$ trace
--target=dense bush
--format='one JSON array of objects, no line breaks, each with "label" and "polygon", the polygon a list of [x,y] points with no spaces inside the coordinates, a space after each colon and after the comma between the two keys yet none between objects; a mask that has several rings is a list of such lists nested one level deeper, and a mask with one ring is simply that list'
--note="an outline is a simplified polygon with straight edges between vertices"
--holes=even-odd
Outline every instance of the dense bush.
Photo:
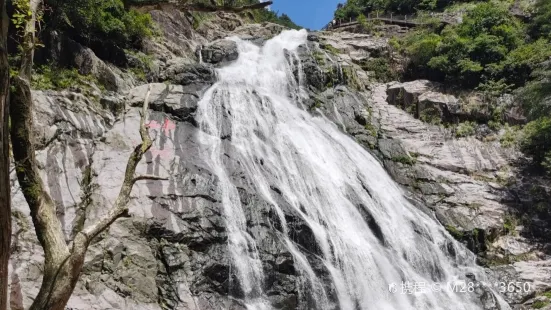
[{"label": "dense bush", "polygon": [[537,37],[546,37],[551,39],[551,1],[547,0],[537,0],[535,7],[535,12],[534,16],[533,21],[530,26],[530,31],[532,36]]},{"label": "dense bush", "polygon": [[81,43],[96,42],[103,44],[113,45],[123,48],[134,46],[144,38],[153,35],[153,23],[149,14],[145,14],[132,10],[126,10],[122,0],[48,0],[46,4],[48,9],[45,16],[46,21],[45,25],[50,28],[63,31]]},{"label": "dense bush", "polygon": [[551,61],[547,61],[538,66],[537,70],[533,74],[533,80],[529,82],[526,86],[518,90],[518,98],[522,104],[525,114],[529,120],[534,120],[544,116],[551,115]]},{"label": "dense bush", "polygon": [[335,18],[344,19],[354,18],[367,12],[379,11],[388,13],[393,12],[399,14],[411,14],[416,12],[419,10],[439,10],[458,2],[469,2],[469,0],[462,1],[454,0],[349,0],[343,5],[339,5],[339,6],[335,13]]},{"label": "dense bush", "polygon": [[550,164],[551,164],[551,116],[545,116],[527,124],[523,131],[523,138],[521,142],[521,150],[528,155],[532,156],[535,162],[541,164],[548,169],[551,168]]},{"label": "dense bush", "polygon": [[551,47],[547,40],[543,38],[530,42],[526,42],[525,26],[512,16],[506,6],[490,2],[478,4],[464,16],[462,23],[454,26],[448,26],[439,32],[432,28],[419,30],[404,40],[405,49],[411,61],[408,71],[412,77],[426,77],[433,80],[439,80],[464,87],[471,88],[499,81],[506,85],[522,86],[529,78],[534,67],[551,55]]},{"label": "dense bush", "polygon": [[532,156],[535,163],[542,165],[548,172],[551,172],[551,61],[547,61],[539,66],[533,75],[533,80],[529,82],[526,86],[518,90],[517,97],[520,101],[527,117],[530,122],[525,127],[523,131],[523,138],[521,144],[521,149],[527,154]]},{"label": "dense bush", "polygon": [[[303,28],[294,23],[288,15],[284,14],[280,14],[276,12],[266,9],[260,9],[258,10],[253,10],[247,13],[252,17],[253,21],[259,23],[266,22],[270,22],[282,25],[289,28],[294,29],[299,29]],[[256,4],[260,2],[259,0],[219,0],[218,4],[222,5],[237,6],[242,6],[247,5]]]},{"label": "dense bush", "polygon": [[285,14],[277,15],[279,14],[270,10],[263,9],[265,10],[256,10],[253,12],[254,18],[256,22],[270,22],[278,24],[293,29],[301,29],[302,27],[294,23],[290,18],[290,17]]}]

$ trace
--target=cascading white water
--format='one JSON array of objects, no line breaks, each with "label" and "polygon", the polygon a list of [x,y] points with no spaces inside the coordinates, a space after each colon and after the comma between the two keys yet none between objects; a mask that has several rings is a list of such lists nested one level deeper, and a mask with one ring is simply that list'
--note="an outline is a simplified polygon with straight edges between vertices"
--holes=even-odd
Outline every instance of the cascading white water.
[{"label": "cascading white water", "polygon": [[[299,293],[312,295],[316,309],[453,309],[480,309],[472,293],[456,293],[444,290],[440,292],[430,291],[413,295],[389,292],[389,285],[394,282],[399,286],[402,281],[421,283],[440,282],[443,286],[468,272],[475,273],[479,279],[484,276],[474,264],[474,257],[452,240],[445,230],[426,214],[409,203],[375,158],[344,133],[334,124],[322,117],[315,117],[303,110],[300,101],[304,93],[292,72],[296,64],[287,59],[299,59],[293,51],[306,42],[307,31],[286,31],[270,40],[262,47],[234,38],[238,45],[240,56],[235,63],[218,70],[219,82],[209,89],[200,103],[197,116],[202,130],[210,135],[202,144],[209,157],[207,161],[219,178],[229,239],[228,247],[249,309],[271,309],[270,305],[262,289],[263,273],[256,240],[247,233],[245,215],[236,186],[232,184],[228,169],[224,166],[222,134],[224,121],[231,124],[231,142],[248,178],[254,183],[258,193],[276,208],[286,236],[287,230],[285,216],[270,188],[277,187],[288,202],[311,228],[321,249],[323,263],[329,272],[336,300],[332,300],[323,283],[296,244],[288,236],[284,241],[308,290]],[[372,223],[365,222],[366,214],[372,219]],[[453,247],[454,257],[449,254],[449,247]],[[285,57],[286,49],[292,57]]]}]

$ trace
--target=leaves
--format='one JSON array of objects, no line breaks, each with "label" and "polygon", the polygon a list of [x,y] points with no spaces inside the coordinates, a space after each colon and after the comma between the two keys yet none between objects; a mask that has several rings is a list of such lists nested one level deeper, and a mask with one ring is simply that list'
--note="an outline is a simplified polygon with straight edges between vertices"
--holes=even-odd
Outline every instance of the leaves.
[{"label": "leaves", "polygon": [[71,34],[73,37],[86,39],[87,41],[104,42],[116,45],[122,48],[130,47],[133,44],[153,35],[153,22],[150,15],[141,13],[134,10],[126,11],[122,0],[99,1],[97,0],[51,0],[50,5],[53,9],[52,13],[47,16],[49,22],[52,26]]},{"label": "leaves", "polygon": [[410,35],[404,42],[406,46],[406,51],[411,61],[408,71],[413,73],[413,78],[424,77],[441,80],[448,83],[468,88],[473,88],[490,82],[503,80],[504,84],[518,87],[524,85],[529,78],[534,66],[551,56],[551,46],[547,40],[541,39],[531,42],[526,42],[525,26],[513,16],[506,7],[492,2],[477,4],[469,10],[460,24],[453,26],[448,26],[439,33],[432,29],[421,29]]}]

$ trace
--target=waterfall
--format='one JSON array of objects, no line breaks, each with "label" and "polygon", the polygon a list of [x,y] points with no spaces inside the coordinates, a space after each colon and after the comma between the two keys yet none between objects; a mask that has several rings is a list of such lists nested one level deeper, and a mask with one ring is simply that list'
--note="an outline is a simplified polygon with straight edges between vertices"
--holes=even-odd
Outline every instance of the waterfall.
[{"label": "waterfall", "polygon": [[198,53],[199,63],[203,63],[203,59],[202,55],[203,45],[201,45],[198,50]]},{"label": "waterfall", "polygon": [[[402,282],[446,285],[472,272],[481,281],[485,274],[474,262],[475,258],[427,214],[411,204],[375,158],[335,125],[323,117],[313,116],[303,109],[295,94],[302,94],[301,83],[296,81],[293,70],[302,70],[291,60],[299,58],[294,51],[307,40],[306,30],[283,32],[260,47],[235,37],[240,55],[236,62],[218,70],[219,81],[207,91],[199,104],[197,119],[201,130],[207,133],[201,147],[207,162],[218,177],[228,235],[228,245],[238,282],[231,284],[241,286],[248,309],[272,309],[263,289],[264,274],[258,249],[260,240],[255,240],[248,231],[244,209],[225,163],[225,141],[231,141],[232,152],[263,199],[273,205],[282,227],[283,242],[293,257],[294,266],[301,279],[300,296],[309,296],[307,304],[301,304],[299,309],[462,309],[469,310],[482,308],[474,294],[446,290],[404,294],[399,291]],[[319,258],[328,272],[329,277],[319,277],[304,251],[288,235],[289,228],[280,199],[276,197],[272,188],[276,188],[287,204],[308,224],[319,247]],[[399,292],[389,292],[391,285],[397,285]]]}]

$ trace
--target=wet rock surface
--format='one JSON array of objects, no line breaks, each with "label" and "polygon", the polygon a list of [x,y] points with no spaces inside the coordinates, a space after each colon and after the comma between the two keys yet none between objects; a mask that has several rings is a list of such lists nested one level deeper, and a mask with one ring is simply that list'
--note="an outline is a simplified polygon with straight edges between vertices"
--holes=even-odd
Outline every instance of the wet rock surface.
[{"label": "wet rock surface", "polygon": [[[228,235],[217,176],[199,151],[207,134],[200,130],[195,116],[199,100],[207,89],[216,82],[214,65],[224,65],[238,58],[233,44],[222,37],[236,35],[259,44],[283,30],[278,24],[249,25],[229,14],[218,14],[217,25],[194,30],[189,20],[178,12],[153,11],[152,15],[162,28],[165,40],[148,42],[146,48],[159,59],[158,73],[151,79],[161,82],[136,86],[119,80],[122,75],[84,48],[76,54],[80,69],[104,77],[114,92],[96,101],[74,92],[34,92],[36,137],[42,177],[56,204],[68,243],[85,220],[89,224],[107,212],[118,194],[128,156],[139,141],[139,109],[149,89],[151,114],[148,126],[155,143],[138,167],[138,172],[169,177],[169,181],[139,181],[132,192],[130,206],[131,218],[119,220],[90,247],[81,278],[68,305],[69,309],[131,309],[135,310],[180,309],[246,309],[228,250]],[[518,236],[503,236],[504,215],[511,211],[507,204],[515,200],[499,180],[510,175],[509,163],[516,155],[493,144],[484,143],[474,138],[452,139],[446,131],[415,118],[396,105],[418,103],[422,109],[436,109],[441,118],[455,111],[455,97],[433,92],[428,80],[406,85],[374,84],[355,63],[385,53],[386,39],[345,33],[309,35],[309,44],[299,49],[300,59],[293,59],[297,81],[305,86],[305,94],[297,94],[306,110],[328,118],[375,154],[395,180],[409,190],[408,194],[445,226],[456,228],[472,251],[485,251],[488,246],[500,248],[502,252],[517,257],[536,252],[529,260],[490,268],[500,281],[526,281],[535,288],[532,292],[504,295],[511,304],[529,304],[551,285],[551,266],[530,241]],[[312,231],[299,212],[293,209],[277,187],[270,188],[282,208],[288,231],[283,230],[281,221],[271,203],[262,198],[252,180],[247,179],[230,140],[232,126],[226,123],[221,131],[231,181],[238,185],[239,199],[244,207],[249,234],[257,241],[265,279],[262,288],[275,309],[316,309],[316,301],[298,293],[304,284],[282,236],[286,233],[294,244],[305,253],[305,258],[321,278],[330,279],[330,272],[319,257],[320,249]],[[40,287],[43,255],[33,231],[26,203],[12,174],[12,189],[14,209],[14,250],[10,266],[12,310],[27,308]],[[368,212],[363,216],[382,244],[386,241],[379,225]],[[478,293],[486,309],[499,309],[491,294],[482,288]],[[196,50],[201,45],[208,46],[201,50],[203,60],[209,64],[196,64]],[[336,55],[323,45],[328,44],[344,54]],[[312,50],[322,54],[324,59],[314,57]],[[399,101],[400,89],[408,95]],[[327,292],[335,292],[327,280]]]},{"label": "wet rock surface", "polygon": [[[303,54],[302,63],[305,69],[305,80],[322,91],[314,94],[313,113],[320,111],[367,148],[377,155],[395,181],[407,188],[413,200],[420,200],[433,211],[436,218],[452,235],[480,257],[479,263],[489,267],[488,272],[496,283],[507,285],[520,283],[525,286],[512,292],[504,291],[502,295],[516,309],[528,309],[542,294],[551,288],[551,277],[546,271],[549,251],[533,232],[526,230],[512,219],[521,204],[528,209],[548,198],[548,192],[540,188],[543,194],[529,198],[525,194],[533,179],[520,181],[520,172],[515,165],[520,156],[515,150],[502,147],[498,141],[484,140],[492,131],[483,126],[477,126],[475,136],[459,138],[443,127],[430,124],[431,118],[425,116],[434,116],[438,122],[454,122],[464,120],[488,120],[491,116],[482,97],[473,96],[462,102],[459,98],[445,92],[439,84],[424,80],[400,83],[379,84],[363,80],[367,77],[359,72],[355,75],[368,90],[357,89],[347,81],[337,80],[335,85],[323,85],[323,65],[313,69],[316,56],[314,48],[310,55]],[[348,62],[353,70],[359,70],[350,55],[365,54],[365,48],[346,43],[357,38],[358,34],[341,34],[326,40],[342,51],[331,65],[339,67]],[[524,121],[510,96],[504,94],[496,104],[505,110],[505,121],[515,125]],[[480,291],[478,295],[483,301],[484,309],[500,309],[496,302],[487,289]],[[376,47],[378,38],[362,44]],[[323,35],[320,44],[323,50]],[[329,53],[325,58],[333,58]]]}]

